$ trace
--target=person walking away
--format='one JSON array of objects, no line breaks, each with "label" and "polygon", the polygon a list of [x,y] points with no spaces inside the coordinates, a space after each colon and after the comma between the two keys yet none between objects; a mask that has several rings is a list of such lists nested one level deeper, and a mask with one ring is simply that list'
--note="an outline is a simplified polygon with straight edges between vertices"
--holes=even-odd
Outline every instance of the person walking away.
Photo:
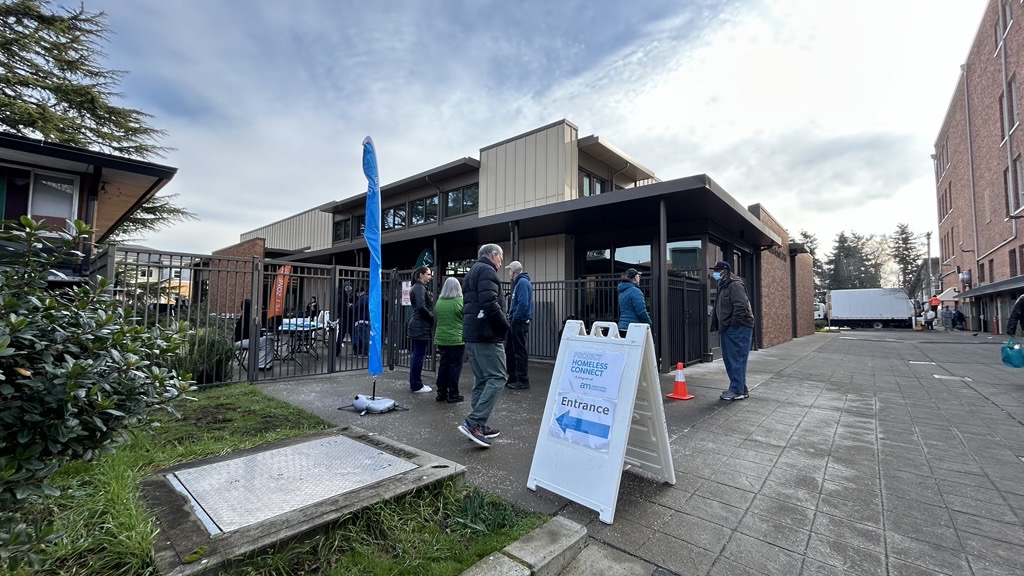
[{"label": "person walking away", "polygon": [[527,346],[529,329],[532,316],[532,286],[529,275],[519,261],[513,261],[506,268],[511,273],[512,287],[512,293],[509,303],[508,319],[510,327],[506,344],[506,363],[509,376],[507,384],[508,388],[517,390],[530,388],[528,369],[528,353]]},{"label": "person walking away", "polygon": [[436,382],[437,390],[436,400],[440,402],[457,403],[465,399],[459,392],[459,380],[462,372],[465,347],[462,336],[463,306],[463,294],[460,282],[455,277],[450,277],[445,280],[434,308],[435,322],[434,342],[440,353]]},{"label": "person walking away", "polygon": [[924,319],[926,330],[934,330],[934,321],[936,317],[936,313],[932,307],[930,303],[929,303],[924,314]]},{"label": "person walking away", "polygon": [[945,305],[941,312],[941,318],[943,326],[943,331],[948,331],[952,330],[953,316],[952,310],[950,310],[948,305]]},{"label": "person walking away", "polygon": [[478,251],[478,260],[472,267],[463,282],[463,336],[474,377],[474,383],[470,397],[471,411],[457,429],[482,448],[489,448],[493,439],[499,435],[499,430],[489,426],[487,422],[499,392],[507,382],[506,360],[504,350],[505,337],[510,328],[505,313],[505,303],[497,272],[503,260],[503,250],[496,244],[484,244]]},{"label": "person walking away", "polygon": [[640,272],[633,268],[629,268],[623,274],[618,285],[618,299],[619,311],[618,328],[621,336],[625,337],[630,323],[642,323],[652,325],[651,319],[646,308],[643,294],[639,287]]},{"label": "person walking away", "polygon": [[357,291],[357,296],[352,308],[353,322],[352,342],[353,346],[353,354],[360,356],[368,355],[370,326],[369,317],[369,297],[364,288],[360,287]]},{"label": "person walking away", "polygon": [[409,378],[410,390],[414,393],[430,393],[434,389],[422,382],[422,369],[434,326],[434,294],[428,290],[426,286],[432,279],[432,272],[427,266],[420,266],[414,270],[412,277],[413,283],[410,292],[410,299],[412,307],[412,315],[408,324],[408,334],[412,342],[412,353],[410,361],[410,373]]},{"label": "person walking away", "polygon": [[746,385],[746,367],[751,346],[754,320],[750,303],[742,279],[731,274],[731,264],[719,260],[712,268],[712,277],[718,284],[718,289],[711,329],[719,331],[722,356],[730,382],[729,389],[723,392],[719,398],[729,401],[741,400],[749,397],[749,391]]}]

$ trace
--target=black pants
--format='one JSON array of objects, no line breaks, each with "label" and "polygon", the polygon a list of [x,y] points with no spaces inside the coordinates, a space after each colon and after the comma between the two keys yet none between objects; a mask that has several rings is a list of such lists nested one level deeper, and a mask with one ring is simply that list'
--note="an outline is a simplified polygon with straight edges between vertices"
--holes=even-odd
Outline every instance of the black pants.
[{"label": "black pants", "polygon": [[529,385],[527,344],[529,323],[524,321],[513,321],[506,338],[506,364],[508,372],[508,382],[523,385]]}]

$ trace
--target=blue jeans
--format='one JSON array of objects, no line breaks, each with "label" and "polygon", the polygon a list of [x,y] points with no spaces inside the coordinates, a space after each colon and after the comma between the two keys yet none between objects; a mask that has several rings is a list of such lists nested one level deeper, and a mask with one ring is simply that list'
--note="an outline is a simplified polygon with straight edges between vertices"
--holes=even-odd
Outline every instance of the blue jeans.
[{"label": "blue jeans", "polygon": [[421,375],[427,349],[430,342],[429,340],[412,339],[412,355],[410,361],[410,374],[409,381],[411,390],[414,391],[420,390],[424,386]]},{"label": "blue jeans", "polygon": [[474,384],[471,394],[471,412],[466,418],[467,423],[474,428],[481,428],[485,426],[496,401],[498,393],[505,385],[507,380],[506,361],[503,342],[466,342],[466,347],[468,351],[469,360],[474,376]]},{"label": "blue jeans", "polygon": [[752,328],[744,326],[726,327],[720,330],[720,343],[723,359],[730,382],[729,390],[735,394],[748,394],[746,383],[746,368],[752,340]]}]

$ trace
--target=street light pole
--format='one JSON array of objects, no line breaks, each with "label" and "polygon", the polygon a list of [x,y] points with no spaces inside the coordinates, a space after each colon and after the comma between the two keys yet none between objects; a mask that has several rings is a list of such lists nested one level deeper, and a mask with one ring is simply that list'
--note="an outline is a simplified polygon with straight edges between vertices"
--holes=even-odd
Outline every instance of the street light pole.
[{"label": "street light pole", "polygon": [[929,296],[935,293],[934,290],[932,272],[932,262],[930,252],[930,247],[931,231],[926,232],[927,248],[928,281],[928,294],[925,296]]}]

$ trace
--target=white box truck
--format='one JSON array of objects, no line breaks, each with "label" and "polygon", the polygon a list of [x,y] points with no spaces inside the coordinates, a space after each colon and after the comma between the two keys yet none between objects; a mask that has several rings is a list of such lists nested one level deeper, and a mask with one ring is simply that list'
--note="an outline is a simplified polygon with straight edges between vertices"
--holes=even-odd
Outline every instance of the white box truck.
[{"label": "white box truck", "polygon": [[913,304],[902,289],[893,288],[831,290],[826,297],[827,318],[830,326],[836,327],[867,328],[879,329],[889,327],[911,328],[914,311]]}]

